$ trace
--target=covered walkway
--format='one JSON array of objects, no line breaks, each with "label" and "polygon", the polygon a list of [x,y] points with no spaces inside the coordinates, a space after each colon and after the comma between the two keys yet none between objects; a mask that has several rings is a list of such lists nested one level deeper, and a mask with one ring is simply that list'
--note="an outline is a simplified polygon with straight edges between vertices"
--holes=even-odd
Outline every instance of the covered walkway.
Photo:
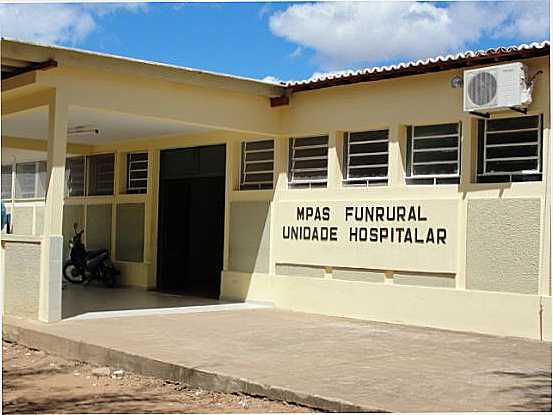
[{"label": "covered walkway", "polygon": [[231,310],[224,306],[216,306],[219,311],[197,313],[159,314],[154,310],[151,315],[90,319],[71,319],[49,324],[8,317],[3,321],[6,338],[53,353],[63,353],[64,357],[115,367],[222,391],[243,392],[335,411],[447,412],[476,411],[551,411],[551,344],[522,339],[473,334],[337,318],[268,309]]},{"label": "covered walkway", "polygon": [[[208,299],[162,295],[143,290],[106,291],[74,288],[62,294],[62,265],[69,253],[68,242],[73,236],[73,225],[85,230],[83,241],[88,250],[107,249],[121,273],[118,284],[146,289],[175,289],[198,295],[206,278],[210,284],[207,296],[218,298],[222,270],[228,270],[229,254],[228,232],[231,195],[237,178],[229,173],[241,139],[273,136],[280,128],[279,112],[269,110],[270,98],[283,94],[283,87],[258,81],[52,46],[2,39],[2,197],[10,217],[10,234],[3,234],[3,270],[7,276],[4,311],[8,314],[48,322],[89,312],[175,307],[218,303]],[[197,187],[202,189],[201,199],[217,205],[217,213],[210,216],[217,226],[216,236],[202,239],[203,234],[212,234],[208,221],[191,208],[181,222],[202,223],[201,229],[184,229],[172,218],[163,218],[167,205],[196,206],[199,211],[207,211],[204,206],[174,197],[194,185],[189,198],[198,196]],[[217,167],[199,150],[178,166],[185,166],[186,172],[172,172],[171,178],[159,173],[165,164],[161,152],[198,147],[218,147]],[[159,202],[159,195],[165,196],[166,180],[183,180],[183,175],[189,181],[169,190],[174,198]],[[217,195],[207,192],[205,183],[191,181],[192,175],[204,180],[206,175],[216,177]],[[179,230],[169,241],[162,240],[168,233],[165,227]],[[210,260],[199,261],[194,257],[202,254]],[[209,242],[218,259],[210,257]],[[203,166],[191,168],[200,158]]]}]

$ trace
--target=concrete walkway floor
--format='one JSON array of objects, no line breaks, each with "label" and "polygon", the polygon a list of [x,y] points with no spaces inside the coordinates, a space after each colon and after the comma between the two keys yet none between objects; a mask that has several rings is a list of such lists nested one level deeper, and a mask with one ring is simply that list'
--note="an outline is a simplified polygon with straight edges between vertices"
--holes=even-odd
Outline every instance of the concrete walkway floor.
[{"label": "concrete walkway floor", "polygon": [[211,305],[229,303],[220,300],[208,298],[185,295],[178,295],[174,294],[129,287],[106,288],[98,284],[86,286],[80,285],[67,284],[62,291],[62,314],[63,318],[67,318],[80,315],[87,313],[94,313],[108,311],[136,309],[149,309],[183,307]]},{"label": "concrete walkway floor", "polygon": [[388,411],[399,412],[456,411],[551,411],[551,343],[512,338],[505,338],[320,316],[265,308],[260,309],[78,320],[70,320],[48,325],[4,316],[4,335],[10,339],[67,357],[182,381],[198,386],[233,392],[240,391],[308,405],[316,408],[339,411]]}]

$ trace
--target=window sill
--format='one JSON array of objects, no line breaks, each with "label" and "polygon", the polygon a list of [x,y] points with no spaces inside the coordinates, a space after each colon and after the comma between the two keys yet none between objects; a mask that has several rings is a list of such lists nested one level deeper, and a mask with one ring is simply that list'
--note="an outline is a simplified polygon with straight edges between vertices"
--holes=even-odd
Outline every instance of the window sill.
[{"label": "window sill", "polygon": [[376,180],[372,182],[368,181],[370,182],[365,181],[365,182],[354,180],[346,180],[342,182],[342,187],[345,188],[364,188],[381,187],[385,187],[389,186],[389,184],[388,179],[384,179],[381,181]]},{"label": "window sill", "polygon": [[42,242],[43,238],[43,236],[30,235],[16,234],[9,234],[2,232],[1,235],[0,239],[3,241],[10,242],[14,242],[33,243],[38,244]]},{"label": "window sill", "polygon": [[16,198],[10,202],[16,204],[21,203],[40,202],[45,202],[46,199],[43,197],[39,197],[35,198]]},{"label": "window sill", "polygon": [[452,185],[456,186],[460,184],[460,176],[442,177],[438,176],[432,177],[422,177],[412,176],[405,178],[405,184],[408,186],[418,185],[425,186],[433,186]]},{"label": "window sill", "polygon": [[534,183],[543,181],[543,173],[528,173],[526,174],[516,173],[511,175],[507,174],[503,175],[478,175],[476,179],[476,183],[489,184],[516,183]]}]

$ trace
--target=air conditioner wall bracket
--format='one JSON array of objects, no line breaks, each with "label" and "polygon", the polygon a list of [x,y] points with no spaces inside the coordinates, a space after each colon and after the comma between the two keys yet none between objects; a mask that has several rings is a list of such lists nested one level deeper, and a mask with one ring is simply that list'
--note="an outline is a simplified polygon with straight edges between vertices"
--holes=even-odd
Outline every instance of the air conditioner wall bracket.
[{"label": "air conditioner wall bracket", "polygon": [[491,118],[490,117],[490,113],[483,113],[475,111],[470,111],[469,113],[476,116],[487,119]]},{"label": "air conditioner wall bracket", "polygon": [[510,107],[511,110],[517,112],[521,113],[525,115],[527,114],[527,108]]}]

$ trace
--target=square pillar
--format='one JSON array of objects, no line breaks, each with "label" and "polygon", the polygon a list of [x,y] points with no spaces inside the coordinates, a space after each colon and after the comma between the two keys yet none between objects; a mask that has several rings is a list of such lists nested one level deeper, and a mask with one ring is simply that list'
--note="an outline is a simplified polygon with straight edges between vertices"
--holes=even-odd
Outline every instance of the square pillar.
[{"label": "square pillar", "polygon": [[456,289],[466,290],[467,282],[466,268],[467,264],[467,229],[468,205],[467,192],[475,176],[476,166],[476,151],[477,147],[476,136],[476,127],[474,118],[470,116],[465,116],[462,120],[462,126],[460,138],[460,163],[459,167],[460,171],[460,190],[458,218],[458,241],[456,283]]},{"label": "square pillar", "polygon": [[[288,178],[289,136],[276,136],[274,142],[274,172],[275,176],[274,181],[274,187],[275,191],[284,191],[288,189]],[[278,195],[276,197],[278,200]]]},{"label": "square pillar", "polygon": [[65,165],[67,141],[67,119],[68,107],[65,99],[58,91],[53,96],[49,106],[48,145],[47,172],[47,183],[45,212],[44,231],[44,235],[62,235],[62,230],[63,210],[65,187]]},{"label": "square pillar", "polygon": [[65,166],[67,139],[67,124],[68,106],[64,96],[56,91],[49,104],[48,145],[47,172],[47,183],[44,224],[44,235],[41,246],[41,263],[39,309],[39,320],[46,322],[57,321],[61,319],[63,247],[62,227],[65,185]]},{"label": "square pillar", "polygon": [[340,131],[332,131],[329,133],[328,152],[328,168],[327,189],[334,190],[340,189],[342,186],[342,170],[341,166],[342,150],[344,136],[344,132]]},{"label": "square pillar", "polygon": [[391,187],[398,187],[405,186],[405,156],[406,134],[406,127],[397,124],[390,126],[389,131],[388,165],[388,185]]}]

